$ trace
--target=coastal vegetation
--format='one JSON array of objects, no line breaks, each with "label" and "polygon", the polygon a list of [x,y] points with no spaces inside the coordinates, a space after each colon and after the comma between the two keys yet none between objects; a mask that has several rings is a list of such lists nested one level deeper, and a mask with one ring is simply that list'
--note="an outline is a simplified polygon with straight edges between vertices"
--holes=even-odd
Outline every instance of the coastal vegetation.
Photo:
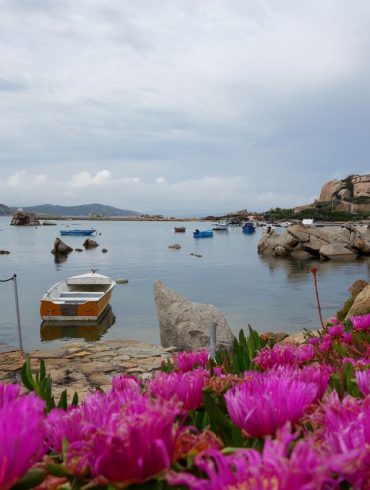
[{"label": "coastal vegetation", "polygon": [[300,220],[310,218],[314,219],[317,221],[326,221],[330,222],[341,221],[348,221],[350,222],[369,219],[370,213],[369,211],[359,211],[355,213],[333,209],[330,202],[322,202],[324,203],[317,202],[311,208],[303,209],[297,212],[292,208],[272,208],[264,213],[264,219],[271,221],[286,220],[293,220],[291,219]]},{"label": "coastal vegetation", "polygon": [[207,350],[174,353],[152,379],[143,380],[133,376],[123,375],[113,378],[110,391],[90,394],[80,406],[76,394],[68,407],[66,391],[57,404],[52,394],[52,381],[41,360],[38,372],[32,374],[29,359],[22,368],[22,380],[28,393],[22,395],[19,385],[0,385],[0,489],[102,489],[142,488],[151,489],[186,488],[197,490],[234,488],[263,489],[368,489],[370,446],[369,416],[370,392],[370,314],[340,320],[336,317],[330,318],[318,332],[305,331],[305,342],[299,345],[269,342],[250,327],[247,336],[241,331],[230,352],[222,348],[212,360]]}]

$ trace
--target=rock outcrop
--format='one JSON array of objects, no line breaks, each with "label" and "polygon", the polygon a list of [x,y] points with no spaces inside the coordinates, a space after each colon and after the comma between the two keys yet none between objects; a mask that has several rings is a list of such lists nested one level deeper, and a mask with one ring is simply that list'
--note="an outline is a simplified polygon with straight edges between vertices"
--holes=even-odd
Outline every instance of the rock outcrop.
[{"label": "rock outcrop", "polygon": [[95,248],[99,246],[99,244],[94,240],[90,239],[86,239],[83,244],[83,245],[85,248],[86,249]]},{"label": "rock outcrop", "polygon": [[365,211],[370,211],[370,174],[364,175],[351,175],[341,180],[334,179],[324,184],[321,190],[318,201],[322,203],[325,202],[330,202],[333,209],[350,212]]},{"label": "rock outcrop", "polygon": [[20,226],[40,226],[40,222],[37,218],[36,220],[35,214],[30,212],[26,212],[22,210],[16,210],[18,211],[14,212],[13,217],[11,221],[11,225]]},{"label": "rock outcrop", "polygon": [[370,255],[370,229],[366,226],[357,226],[351,225],[320,227],[320,228],[311,225],[295,224],[291,226],[283,233],[279,233],[274,230],[262,236],[258,245],[258,253],[273,256],[305,258],[320,257],[323,259],[337,259],[350,258],[354,259],[359,255]]},{"label": "rock outcrop", "polygon": [[227,323],[223,314],[214,306],[210,304],[196,303],[190,301],[165,285],[160,281],[156,281],[154,285],[154,297],[157,308],[160,330],[161,345],[164,347],[174,346],[181,350],[195,350],[209,347],[210,341],[210,327],[213,322],[217,322],[217,346],[231,347],[234,337]]},{"label": "rock outcrop", "polygon": [[330,181],[329,181],[322,186],[320,194],[319,199],[320,202],[324,202],[331,201],[337,194],[339,192],[343,190],[345,185],[341,180],[334,179]]},{"label": "rock outcrop", "polygon": [[355,298],[353,304],[347,314],[346,319],[348,319],[353,316],[357,316],[366,314],[370,313],[370,285],[365,286]]},{"label": "rock outcrop", "polygon": [[181,249],[181,245],[177,243],[170,245],[167,247],[171,249],[175,249],[177,250]]},{"label": "rock outcrop", "polygon": [[59,255],[66,255],[73,251],[73,248],[72,248],[64,243],[59,237],[57,237],[54,242],[54,247],[51,252],[52,254]]}]

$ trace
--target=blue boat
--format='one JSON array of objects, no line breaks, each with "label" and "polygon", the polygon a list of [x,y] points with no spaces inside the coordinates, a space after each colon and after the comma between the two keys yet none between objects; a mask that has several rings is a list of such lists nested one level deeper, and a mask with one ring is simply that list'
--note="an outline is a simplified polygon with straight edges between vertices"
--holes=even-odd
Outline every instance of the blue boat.
[{"label": "blue boat", "polygon": [[95,229],[72,229],[70,230],[60,230],[60,235],[73,236],[90,236],[97,233]]},{"label": "blue boat", "polygon": [[193,237],[196,238],[202,238],[209,237],[213,237],[213,231],[211,230],[207,230],[201,231],[197,229],[193,232]]},{"label": "blue boat", "polygon": [[245,222],[242,226],[242,232],[246,234],[251,234],[255,232],[255,227],[254,223],[250,222]]}]

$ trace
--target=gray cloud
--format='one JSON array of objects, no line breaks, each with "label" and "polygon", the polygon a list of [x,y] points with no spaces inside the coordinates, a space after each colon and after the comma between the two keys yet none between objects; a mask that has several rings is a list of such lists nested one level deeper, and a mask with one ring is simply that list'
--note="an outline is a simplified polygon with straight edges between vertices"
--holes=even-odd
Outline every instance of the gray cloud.
[{"label": "gray cloud", "polygon": [[[366,171],[369,167],[369,69],[368,65],[370,4],[362,0],[350,5],[343,0],[336,2],[309,0],[295,1],[190,0],[86,1],[0,0],[0,95],[2,117],[0,121],[0,163],[3,201],[7,195],[10,204],[19,204],[16,187],[11,188],[8,179],[24,170],[29,175],[46,175],[49,182],[56,182],[60,175],[76,175],[76,169],[95,175],[107,170],[117,182],[137,177],[147,184],[162,176],[169,184],[158,187],[137,186],[124,197],[131,202],[122,202],[122,193],[109,193],[110,203],[121,207],[147,209],[167,206],[174,210],[183,208],[184,195],[176,201],[176,185],[199,185],[204,195],[201,200],[193,193],[188,208],[247,207],[251,209],[304,203],[319,193],[320,186],[328,179]],[[220,202],[220,193],[215,193],[213,179],[223,179],[237,187]],[[38,203],[43,179],[37,186],[27,188],[28,204]],[[49,200],[59,204],[71,198],[58,186]],[[248,182],[248,192],[243,196],[236,183],[241,178]],[[90,196],[81,190],[80,202]]]},{"label": "gray cloud", "polygon": [[8,80],[0,78],[0,92],[15,92],[22,91],[27,89],[27,86],[23,83],[18,81]]}]

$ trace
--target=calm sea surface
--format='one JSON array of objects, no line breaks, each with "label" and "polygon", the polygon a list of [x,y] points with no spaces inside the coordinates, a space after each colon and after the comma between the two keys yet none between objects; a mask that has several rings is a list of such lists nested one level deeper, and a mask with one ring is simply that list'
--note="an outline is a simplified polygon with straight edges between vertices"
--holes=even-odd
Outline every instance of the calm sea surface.
[{"label": "calm sea surface", "polygon": [[[370,258],[343,263],[264,258],[257,254],[257,246],[261,233],[260,229],[253,235],[244,235],[239,227],[230,228],[228,232],[215,232],[213,238],[193,239],[192,232],[195,228],[208,229],[211,225],[206,223],[58,221],[56,226],[26,227],[10,226],[10,217],[0,217],[0,250],[10,250],[10,255],[0,255],[0,279],[6,279],[16,273],[17,277],[24,349],[55,347],[72,338],[79,337],[90,340],[99,339],[130,338],[159,344],[159,329],[156,309],[153,297],[153,283],[158,279],[191,300],[213,304],[223,312],[234,333],[250,324],[259,331],[286,331],[292,333],[300,331],[304,328],[318,328],[318,321],[312,277],[308,269],[314,265],[318,266],[318,283],[324,318],[334,314],[341,306],[348,295],[348,287],[358,278],[369,280]],[[56,282],[70,276],[88,272],[93,268],[115,279],[128,279],[128,284],[115,286],[111,306],[116,319],[112,326],[98,328],[55,328],[44,331],[40,328],[39,301],[44,292]],[[65,261],[58,263],[50,252],[55,239],[65,227],[74,228],[96,228],[99,234],[95,239],[101,246],[92,250],[71,253]],[[0,341],[17,345],[17,325],[13,282],[0,283]],[[73,248],[81,247],[85,237],[63,237],[64,241]],[[186,226],[186,234],[173,233],[176,226]],[[182,250],[172,250],[167,246],[179,242]],[[189,255],[191,253],[202,254],[201,258]],[[102,253],[102,248],[108,249],[107,253]]]}]

